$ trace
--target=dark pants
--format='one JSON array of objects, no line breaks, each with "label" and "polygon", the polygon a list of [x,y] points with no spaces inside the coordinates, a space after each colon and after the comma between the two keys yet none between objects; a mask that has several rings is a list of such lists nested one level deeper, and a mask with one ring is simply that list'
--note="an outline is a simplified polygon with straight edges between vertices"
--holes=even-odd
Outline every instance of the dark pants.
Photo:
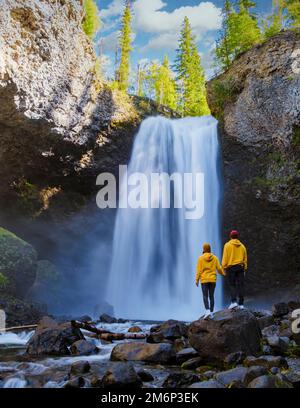
[{"label": "dark pants", "polygon": [[214,283],[206,283],[201,285],[202,287],[203,297],[204,303],[206,310],[210,310],[213,314],[214,308],[214,294],[216,286],[216,284]]},{"label": "dark pants", "polygon": [[239,297],[239,302],[237,303],[241,306],[244,305],[244,278],[245,274],[244,267],[243,265],[236,265],[227,269],[227,271],[229,282],[231,298],[231,302],[236,304]]}]

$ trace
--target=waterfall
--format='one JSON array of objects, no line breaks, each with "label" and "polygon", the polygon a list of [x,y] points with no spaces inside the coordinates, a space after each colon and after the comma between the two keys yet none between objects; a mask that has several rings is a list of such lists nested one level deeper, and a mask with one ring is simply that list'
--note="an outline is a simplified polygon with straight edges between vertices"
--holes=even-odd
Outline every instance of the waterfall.
[{"label": "waterfall", "polygon": [[[188,118],[171,120],[160,117],[147,118],[142,124],[136,137],[130,162],[128,168],[128,176],[138,172],[149,177],[151,173],[204,174],[204,216],[200,219],[186,219],[186,208],[142,208],[119,208],[116,219],[111,267],[108,280],[107,299],[115,308],[115,314],[120,317],[135,319],[156,320],[175,319],[188,321],[199,318],[204,309],[201,290],[195,286],[195,275],[197,259],[202,253],[202,245],[206,242],[211,243],[213,252],[220,257],[221,253],[220,240],[220,216],[219,211],[221,194],[219,172],[219,149],[217,129],[217,121],[211,116],[196,118]],[[216,294],[217,308],[222,306],[221,279],[219,279]],[[126,200],[128,187],[123,179],[121,184],[120,201]]]}]

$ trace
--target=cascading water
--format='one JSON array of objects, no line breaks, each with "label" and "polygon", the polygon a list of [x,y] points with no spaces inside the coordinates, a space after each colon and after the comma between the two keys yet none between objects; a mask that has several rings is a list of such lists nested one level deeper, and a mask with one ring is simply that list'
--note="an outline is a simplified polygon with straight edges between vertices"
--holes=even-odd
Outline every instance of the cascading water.
[{"label": "cascading water", "polygon": [[[128,168],[128,177],[136,173],[141,173],[148,176],[152,173],[204,174],[204,217],[196,220],[186,219],[186,208],[140,208],[136,209],[124,208],[118,210],[115,228],[112,263],[108,282],[107,299],[114,307],[117,316],[134,319],[164,320],[172,318],[187,321],[199,318],[203,310],[201,290],[195,286],[195,274],[197,259],[201,255],[203,242],[211,243],[214,253],[220,257],[220,222],[219,206],[220,202],[219,149],[217,130],[217,121],[211,116],[206,117],[169,120],[161,117],[149,118],[143,122],[135,141],[131,159]],[[121,187],[120,200],[126,200],[128,192],[127,180],[123,180]],[[216,294],[217,308],[222,305],[221,284],[220,279]]]}]

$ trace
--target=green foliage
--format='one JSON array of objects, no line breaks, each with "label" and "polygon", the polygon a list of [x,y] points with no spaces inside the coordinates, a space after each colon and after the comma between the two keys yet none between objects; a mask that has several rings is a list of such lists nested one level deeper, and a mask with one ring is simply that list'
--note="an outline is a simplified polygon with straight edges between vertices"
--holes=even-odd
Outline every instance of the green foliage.
[{"label": "green foliage", "polygon": [[290,22],[292,27],[297,28],[299,28],[300,26],[300,1],[298,0],[287,0],[285,1],[289,22]]},{"label": "green foliage", "polygon": [[230,1],[226,0],[223,10],[223,23],[220,37],[217,42],[216,53],[216,60],[218,65],[223,69],[227,69],[235,58],[240,54],[250,49],[261,41],[262,37],[256,15],[250,12],[255,5],[254,1],[242,0],[238,1],[238,9],[236,10]]},{"label": "green foliage", "polygon": [[219,80],[214,80],[212,87],[215,109],[217,118],[219,118],[223,115],[225,106],[229,103],[234,101],[238,92],[233,78],[229,77],[230,78]]},{"label": "green foliage", "polygon": [[288,358],[300,358],[300,346],[298,345],[290,345],[288,348],[288,349],[285,354]]},{"label": "green foliage", "polygon": [[119,38],[120,59],[120,63],[116,73],[116,81],[118,82],[120,90],[127,91],[129,86],[130,66],[130,53],[132,50],[131,42],[132,44],[132,34],[131,23],[132,19],[130,2],[128,0],[126,3],[124,12],[122,20],[122,26]]},{"label": "green foliage", "polygon": [[9,282],[9,279],[0,272],[0,289],[4,289],[8,286]]},{"label": "green foliage", "polygon": [[87,36],[91,39],[93,39],[100,27],[100,19],[99,17],[97,5],[94,0],[84,0],[84,8],[85,14],[82,25],[83,29]]},{"label": "green foliage", "polygon": [[175,68],[177,73],[177,80],[180,93],[179,98],[179,109],[183,117],[184,116],[201,116],[211,114],[207,103],[206,96],[205,79],[204,70],[201,64],[201,59],[197,47],[195,37],[193,36],[191,26],[187,16],[184,20],[181,32],[179,44],[177,51],[177,56],[175,64]]}]

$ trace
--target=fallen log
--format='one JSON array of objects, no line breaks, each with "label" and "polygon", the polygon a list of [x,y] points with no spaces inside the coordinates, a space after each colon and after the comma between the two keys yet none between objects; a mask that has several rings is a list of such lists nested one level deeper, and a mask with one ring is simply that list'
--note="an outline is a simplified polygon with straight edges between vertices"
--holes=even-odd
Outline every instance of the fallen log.
[{"label": "fallen log", "polygon": [[72,320],[71,323],[73,327],[85,330],[96,334],[100,336],[104,334],[111,334],[111,332],[107,330],[103,330],[99,329],[93,325],[89,324],[91,323],[80,322]]},{"label": "fallen log", "polygon": [[2,333],[14,331],[27,330],[32,330],[37,328],[37,325],[26,325],[22,326],[19,326],[6,328],[2,330],[0,330],[0,332],[4,332]]}]

